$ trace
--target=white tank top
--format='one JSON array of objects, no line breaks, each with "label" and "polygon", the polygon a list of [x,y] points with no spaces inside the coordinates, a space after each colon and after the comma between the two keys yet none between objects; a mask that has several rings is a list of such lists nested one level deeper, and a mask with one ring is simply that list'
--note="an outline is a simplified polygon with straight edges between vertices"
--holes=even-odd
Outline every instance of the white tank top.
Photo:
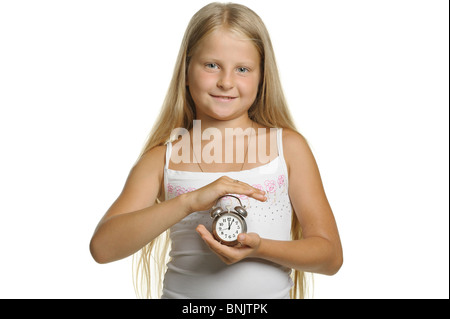
[{"label": "white tank top", "polygon": [[[195,229],[200,224],[204,224],[211,232],[212,220],[208,211],[200,211],[191,214],[170,228],[170,237],[172,242],[170,254],[171,259],[167,265],[167,270],[164,280],[162,299],[185,298],[212,299],[219,298],[276,299],[289,298],[289,292],[292,286],[290,275],[291,269],[279,265],[262,259],[254,258],[248,258],[231,265],[227,265],[216,256],[203,241]],[[168,168],[172,147],[171,143],[167,144],[164,174],[165,198],[167,200],[202,187],[214,181],[224,175],[247,183],[257,188],[265,190],[268,198],[266,202],[260,202],[242,195],[237,195],[248,212],[247,220],[247,231],[257,233],[263,238],[278,240],[290,240],[290,235],[292,211],[288,193],[288,177],[286,163],[283,156],[282,135],[282,129],[277,129],[277,139],[278,157],[268,163],[261,166],[246,170],[229,172],[193,172],[172,170]],[[233,207],[239,205],[238,201],[234,199]]]}]

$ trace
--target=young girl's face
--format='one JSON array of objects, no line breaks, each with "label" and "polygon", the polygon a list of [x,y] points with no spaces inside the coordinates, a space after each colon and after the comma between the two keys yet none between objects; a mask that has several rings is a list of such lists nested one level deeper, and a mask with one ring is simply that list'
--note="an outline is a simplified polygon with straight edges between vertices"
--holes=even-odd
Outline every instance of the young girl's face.
[{"label": "young girl's face", "polygon": [[247,112],[257,95],[260,78],[260,55],[251,40],[243,38],[225,29],[217,29],[207,36],[198,46],[195,50],[189,65],[187,79],[187,84],[196,108],[197,119],[204,120],[212,119],[219,120],[229,120],[248,117]]}]

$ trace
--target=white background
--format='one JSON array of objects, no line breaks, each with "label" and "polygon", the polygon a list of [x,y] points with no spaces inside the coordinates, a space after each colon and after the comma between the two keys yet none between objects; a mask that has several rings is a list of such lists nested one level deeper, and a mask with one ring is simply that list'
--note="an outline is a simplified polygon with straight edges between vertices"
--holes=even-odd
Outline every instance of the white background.
[{"label": "white background", "polygon": [[[309,140],[320,168],[327,193],[335,214],[343,243],[345,262],[339,273],[332,277],[315,275],[315,298],[449,298],[449,148],[449,91],[448,0],[309,1],[239,1],[249,6],[263,18],[271,34],[286,95],[299,129]],[[96,224],[121,190],[130,169],[139,153],[162,102],[169,83],[182,36],[190,17],[208,1],[95,1],[0,1],[0,277],[0,298],[135,298],[131,274],[131,258],[105,265],[97,265],[89,255],[88,244]]]}]

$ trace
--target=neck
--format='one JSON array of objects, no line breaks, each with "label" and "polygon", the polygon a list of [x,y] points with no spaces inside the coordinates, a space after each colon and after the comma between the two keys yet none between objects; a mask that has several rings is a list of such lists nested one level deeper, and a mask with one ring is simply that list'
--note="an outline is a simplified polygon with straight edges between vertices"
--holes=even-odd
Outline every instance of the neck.
[{"label": "neck", "polygon": [[242,116],[234,119],[228,120],[218,120],[203,116],[199,117],[195,120],[197,125],[201,125],[201,132],[203,133],[204,130],[211,128],[218,129],[222,133],[223,137],[225,133],[225,129],[231,129],[240,128],[245,130],[247,128],[252,127],[253,121],[249,118],[247,114]]},{"label": "neck", "polygon": [[[203,122],[199,121],[194,122],[194,126],[191,135],[191,145],[193,152],[193,160],[198,163],[203,161],[205,159],[199,159],[204,155],[202,151],[205,143],[208,144],[209,149],[214,149],[214,155],[219,151],[219,161],[223,162],[223,155],[225,155],[225,162],[237,162],[242,163],[240,170],[242,170],[246,159],[251,138],[255,133],[255,124],[248,118],[250,126],[236,125],[235,126],[225,125],[221,126],[222,130],[215,125],[211,125],[205,128],[203,126]],[[217,160],[217,158],[209,152],[205,154],[212,159]],[[236,158],[231,161],[227,155],[228,153],[232,154],[231,156]],[[202,165],[198,164],[201,171],[203,171]],[[205,161],[211,163],[210,159]]]}]

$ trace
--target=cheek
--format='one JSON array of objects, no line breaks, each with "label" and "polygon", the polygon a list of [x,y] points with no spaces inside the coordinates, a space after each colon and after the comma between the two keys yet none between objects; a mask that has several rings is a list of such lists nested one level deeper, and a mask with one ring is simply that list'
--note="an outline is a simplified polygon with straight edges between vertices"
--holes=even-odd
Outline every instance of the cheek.
[{"label": "cheek", "polygon": [[204,72],[196,72],[196,70],[191,70],[193,71],[188,72],[188,85],[190,89],[191,93],[191,94],[200,93],[199,91],[206,91],[210,89],[213,84],[214,86],[215,80],[211,75]]},{"label": "cheek", "polygon": [[256,98],[258,90],[259,84],[258,80],[252,80],[244,82],[241,87],[241,92],[244,93],[245,93],[246,97],[253,100]]}]

